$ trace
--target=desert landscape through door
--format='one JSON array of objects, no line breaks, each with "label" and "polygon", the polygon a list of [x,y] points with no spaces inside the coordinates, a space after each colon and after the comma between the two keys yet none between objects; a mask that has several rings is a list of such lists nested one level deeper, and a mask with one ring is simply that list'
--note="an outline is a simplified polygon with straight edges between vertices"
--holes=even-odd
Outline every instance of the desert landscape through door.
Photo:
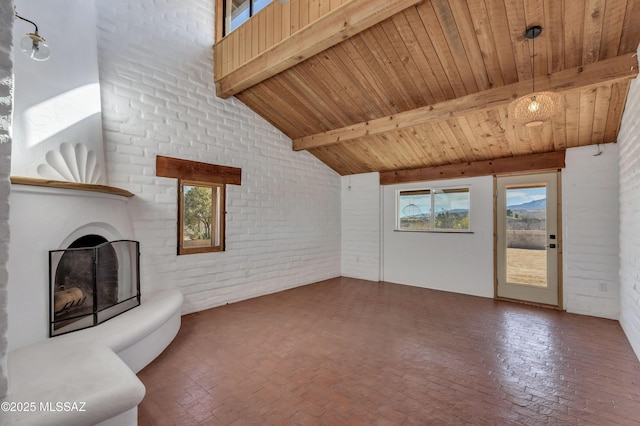
[{"label": "desert landscape through door", "polygon": [[531,175],[505,176],[496,178],[496,277],[498,297],[556,306],[558,305],[558,258],[559,248],[557,175],[557,172]]}]

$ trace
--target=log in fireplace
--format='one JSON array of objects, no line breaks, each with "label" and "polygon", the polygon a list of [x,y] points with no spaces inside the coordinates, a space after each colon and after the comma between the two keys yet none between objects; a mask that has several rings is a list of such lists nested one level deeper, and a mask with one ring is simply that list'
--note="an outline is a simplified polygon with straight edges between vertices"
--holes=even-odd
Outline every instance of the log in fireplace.
[{"label": "log in fireplace", "polygon": [[140,304],[139,255],[139,242],[130,240],[121,240],[109,242],[102,236],[90,234],[75,240],[67,249],[49,251],[50,297],[50,322],[49,333],[50,337],[94,326],[137,306]]}]

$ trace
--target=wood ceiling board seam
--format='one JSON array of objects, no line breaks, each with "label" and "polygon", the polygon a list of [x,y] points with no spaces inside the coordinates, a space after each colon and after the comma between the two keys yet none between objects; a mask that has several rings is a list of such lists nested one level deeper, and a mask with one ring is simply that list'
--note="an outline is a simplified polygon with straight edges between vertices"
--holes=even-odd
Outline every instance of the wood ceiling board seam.
[{"label": "wood ceiling board seam", "polygon": [[236,95],[237,98],[252,109],[262,111],[261,116],[289,137],[294,138],[301,134],[305,134],[305,130],[300,125],[300,123],[291,121],[292,117],[297,113],[290,105],[285,102],[275,93],[271,89],[272,82],[270,85],[262,84],[251,89],[243,92]]},{"label": "wood ceiling board seam", "polygon": [[580,92],[579,115],[578,124],[579,122],[578,142],[579,146],[589,145],[591,141],[593,126],[593,118],[595,110],[595,106],[596,88],[590,88]]},{"label": "wood ceiling board seam", "polygon": [[319,0],[308,0],[309,7],[308,12],[308,20],[309,22],[313,22],[318,19],[320,15],[319,10],[320,5],[319,4]]},{"label": "wood ceiling board seam", "polygon": [[509,147],[509,151],[514,155],[525,155],[532,154],[533,150],[530,141],[523,142],[520,138],[518,132],[516,132],[515,125],[509,120],[507,108],[500,108],[496,110],[496,115],[500,122],[501,127],[504,129],[505,139]]},{"label": "wood ceiling board seam", "polygon": [[340,112],[340,105],[329,92],[326,86],[320,86],[315,78],[304,76],[306,68],[296,66],[289,70],[289,72],[281,74],[287,81],[291,81],[291,87],[297,87],[302,98],[314,100],[311,104],[317,104],[320,108],[314,108],[314,114],[325,129],[347,124]]},{"label": "wood ceiling board seam", "polygon": [[480,46],[479,39],[471,14],[468,2],[458,2],[454,1],[449,3],[450,12],[456,27],[456,32],[459,38],[465,53],[466,64],[465,71],[462,72],[463,75],[469,72],[474,76],[476,86],[478,90],[485,90],[493,87],[487,69],[486,57],[482,53]]},{"label": "wood ceiling board seam", "polygon": [[[555,150],[563,150],[567,148],[567,144],[566,139],[567,138],[566,129],[567,121],[566,110],[564,107],[561,112],[552,118],[553,136],[554,146]],[[562,99],[563,105],[566,105],[566,95],[562,95]]]},{"label": "wood ceiling board seam", "polygon": [[500,156],[505,156],[505,153],[509,153],[512,156],[516,156],[522,153],[518,150],[513,150],[506,137],[506,128],[502,124],[499,112],[500,112],[501,108],[498,109],[485,111],[481,115],[486,115],[486,119],[484,121],[485,127],[496,141],[497,146],[500,152]]},{"label": "wood ceiling board seam", "polygon": [[[432,121],[440,121],[451,117],[506,106],[514,98],[530,92],[529,82],[523,82],[491,89],[434,105],[420,108],[394,115],[351,125],[341,129],[337,129],[321,134],[306,136],[294,141],[294,150],[301,150],[321,144],[327,144],[344,142],[355,137],[361,137],[375,133],[382,133],[402,127],[408,127]],[[539,83],[538,90],[548,90],[564,93],[581,90],[603,84],[632,78],[637,75],[637,58],[631,54],[564,71],[545,78]]]},{"label": "wood ceiling board seam", "polygon": [[486,72],[488,85],[485,89],[497,86],[503,86],[505,83],[499,57],[494,40],[494,36],[485,2],[482,0],[473,0],[469,7],[475,11],[470,15],[472,28],[473,28],[477,39],[478,46]]},{"label": "wood ceiling board seam", "polygon": [[442,93],[442,100],[451,99],[455,98],[455,93],[442,64],[439,60],[432,42],[428,34],[423,21],[416,7],[405,10],[405,16],[413,34],[418,42],[418,46],[422,53],[424,60],[428,65],[439,88]]},{"label": "wood ceiling board seam", "polygon": [[525,14],[525,25],[520,33],[524,36],[526,29],[532,26],[538,25],[543,27],[541,35],[533,40],[529,40],[525,38],[522,41],[528,49],[530,57],[533,55],[533,59],[535,66],[535,73],[536,77],[550,74],[549,65],[549,53],[553,35],[552,28],[544,28],[545,25],[544,2],[549,0],[527,0],[523,2]]},{"label": "wood ceiling board seam", "polygon": [[467,157],[472,161],[476,161],[480,159],[479,154],[479,150],[472,145],[462,128],[461,117],[448,119],[446,122],[450,131],[458,144],[462,150],[466,153]]},{"label": "wood ceiling board seam", "polygon": [[640,41],[640,37],[639,33],[640,29],[640,0],[627,0],[627,7],[624,22],[622,28],[622,35],[620,43],[620,49],[617,55],[636,52]]},{"label": "wood ceiling board seam", "polygon": [[402,100],[402,96],[396,86],[397,85],[389,84],[386,80],[386,74],[379,58],[369,46],[370,37],[365,37],[363,33],[349,40],[362,57],[370,70],[376,77],[377,81],[381,82],[381,86],[386,89],[387,97],[387,102],[390,106],[392,108],[399,112],[407,107],[398,100]]},{"label": "wood ceiling board seam", "polygon": [[603,30],[599,52],[599,60],[602,60],[619,55],[623,26],[619,24],[625,20],[626,2],[620,2],[612,3],[610,2],[606,4],[603,26]]},{"label": "wood ceiling board seam", "polygon": [[503,84],[509,84],[516,83],[519,79],[513,48],[511,43],[506,43],[505,40],[511,40],[511,33],[507,16],[506,8],[503,0],[485,0],[484,4],[487,9],[487,15],[493,36],[493,42],[502,74]]},{"label": "wood ceiling board seam", "polygon": [[450,6],[448,0],[432,0],[433,7],[448,48],[454,61],[456,70],[462,81],[465,88],[465,93],[473,93],[482,90],[483,86],[477,84],[475,73],[470,64],[469,54],[466,49],[461,36],[457,23]]},{"label": "wood ceiling board seam", "polygon": [[[568,25],[564,27],[564,48],[565,56],[564,69],[568,69],[583,65],[581,61],[583,56],[583,43],[582,43],[584,28],[583,30],[584,20],[576,18],[584,16],[585,6],[584,1],[570,1],[564,1],[565,11],[564,22],[573,22],[573,25]],[[576,25],[579,21],[580,25]]]},{"label": "wood ceiling board seam", "polygon": [[569,148],[577,147],[579,138],[579,127],[580,103],[580,92],[574,92],[565,94],[565,106],[566,124],[565,128],[566,138],[566,147]]},{"label": "wood ceiling board seam", "polygon": [[450,118],[449,120],[438,122],[437,125],[444,136],[450,145],[457,158],[466,160],[467,161],[473,161],[476,159],[473,151],[466,143],[466,139],[458,139],[452,128],[452,124],[456,126],[456,120]]},{"label": "wood ceiling board seam", "polygon": [[525,11],[521,0],[505,0],[505,5],[507,16],[507,21],[509,26],[511,45],[516,69],[518,77],[518,81],[531,80],[531,52],[529,44],[524,37],[524,33],[527,27],[527,22],[525,16]]},{"label": "wood ceiling board seam", "polygon": [[[271,46],[275,45],[273,36],[276,23],[274,17],[274,7],[266,7],[261,11],[264,18],[260,22],[261,27],[264,23],[264,31],[260,32],[264,35],[260,40],[264,39],[265,45],[262,50],[263,52],[267,46]],[[280,4],[280,1],[271,2],[275,4]]]},{"label": "wood ceiling board seam", "polygon": [[415,164],[415,167],[425,167],[431,165],[431,160],[428,153],[423,149],[423,145],[421,140],[415,129],[408,129],[401,131],[408,135],[406,138],[409,149],[413,156],[414,160],[411,164]]},{"label": "wood ceiling board seam", "polygon": [[[232,73],[222,76],[214,76],[218,96],[225,98],[231,96],[283,71],[317,54],[411,6],[423,0],[396,0],[392,2],[384,0],[351,0],[313,23],[297,31],[296,35],[288,38],[257,55],[248,63],[236,69]],[[250,19],[245,25],[252,23],[256,19]],[[306,2],[301,2],[303,7]]]},{"label": "wood ceiling board seam", "polygon": [[448,139],[442,129],[439,122],[433,124],[429,126],[436,139],[438,149],[442,153],[446,163],[457,163],[469,161],[469,157],[463,153],[461,154],[455,151],[451,146]]},{"label": "wood ceiling board seam", "polygon": [[391,18],[394,25],[399,36],[403,41],[407,52],[419,76],[414,78],[422,88],[428,92],[428,100],[424,104],[429,104],[445,100],[444,94],[429,62],[423,52],[422,47],[412,29],[407,14],[412,11],[414,19],[419,19],[414,8],[409,8],[402,13],[395,15]]},{"label": "wood ceiling board seam", "polygon": [[[332,49],[340,63],[339,67],[344,70],[352,70],[355,79],[358,83],[358,88],[370,98],[371,102],[367,103],[365,111],[365,120],[371,119],[389,114],[391,110],[386,106],[385,97],[380,87],[380,83],[374,75],[370,71],[368,66],[357,52],[351,50],[352,54],[349,54],[347,49],[354,46],[350,43],[344,42]],[[360,58],[354,60],[354,57]]]},{"label": "wood ceiling board seam", "polygon": [[424,2],[417,6],[417,10],[432,44],[437,57],[443,68],[446,77],[454,93],[455,97],[463,96],[469,93],[461,77],[450,49],[448,48],[448,44],[435,11],[432,6],[432,2]]},{"label": "wood ceiling board seam", "polygon": [[334,89],[334,79],[332,75],[327,73],[320,57],[317,55],[302,63],[280,75],[286,75],[290,73],[297,73],[303,80],[305,85],[310,85],[314,94],[307,98],[311,104],[319,99],[325,99],[325,105],[331,105],[327,113],[332,119],[328,122],[324,116],[324,111],[320,110],[315,114],[313,118],[324,123],[325,126],[330,126],[330,123],[334,123],[343,122],[347,124],[355,118],[346,116],[348,112],[343,109],[348,103],[345,98],[345,93]]},{"label": "wood ceiling board seam", "polygon": [[[271,40],[272,44],[278,44],[282,39],[282,34],[283,26],[282,22],[283,14],[283,6],[286,4],[280,1],[272,2],[272,10],[273,22]],[[285,3],[289,5],[289,2]]]},{"label": "wood ceiling board seam", "polygon": [[611,102],[609,106],[607,122],[604,139],[605,142],[617,142],[617,138],[620,127],[621,120],[625,108],[625,104],[631,83],[631,81],[616,83],[612,86],[612,93]]},{"label": "wood ceiling board seam", "polygon": [[586,0],[583,29],[583,51],[582,64],[592,63],[598,60],[600,56],[600,50],[602,39],[603,27],[605,15],[605,0]]},{"label": "wood ceiling board seam", "polygon": [[315,114],[312,106],[312,102],[308,102],[298,96],[297,92],[293,90],[282,73],[270,79],[269,84],[274,86],[274,91],[282,99],[281,104],[286,104],[290,111],[290,115],[296,123],[302,123],[302,128],[305,133],[311,132],[320,128],[317,121],[317,117],[320,113]]},{"label": "wood ceiling board seam", "polygon": [[416,104],[413,100],[411,95],[405,88],[405,79],[398,77],[396,65],[392,64],[388,54],[383,47],[386,44],[388,44],[388,40],[379,25],[376,26],[361,34],[361,38],[366,44],[369,49],[371,49],[372,55],[378,63],[382,75],[389,80],[384,83],[393,87],[393,91],[395,98],[393,102],[402,111],[415,108]]},{"label": "wood ceiling board seam", "polygon": [[[391,45],[391,49],[386,49],[388,53],[389,57],[393,56],[394,60],[397,59],[399,65],[394,69],[399,72],[399,77],[405,84],[415,106],[422,106],[432,104],[435,100],[421,74],[403,38],[400,36],[398,28],[392,18],[381,23],[381,27]],[[405,81],[405,75],[407,80]]]},{"label": "wood ceiling board seam", "polygon": [[437,138],[433,125],[428,124],[421,126],[417,126],[414,128],[422,149],[429,153],[432,164],[447,164],[450,160],[447,155],[443,150]]},{"label": "wood ceiling board seam", "polygon": [[281,27],[280,32],[281,34],[280,39],[283,40],[287,38],[291,35],[291,6],[292,2],[283,2],[285,3],[280,2],[281,12]]},{"label": "wood ceiling board seam", "polygon": [[[324,52],[326,60],[320,62],[320,64],[326,72],[318,74],[325,75],[341,86],[340,96],[344,97],[348,97],[347,102],[343,102],[343,106],[341,110],[346,119],[349,123],[360,120],[366,120],[369,118],[361,112],[367,111],[371,105],[376,105],[370,97],[369,99],[369,93],[363,91],[359,81],[353,78],[353,74],[349,73],[344,67],[344,65],[335,52],[337,49],[333,48]],[[326,85],[329,87],[333,84],[327,81]],[[317,55],[322,58],[323,55]]]},{"label": "wood ceiling board seam", "polygon": [[487,120],[486,115],[482,112],[475,112],[467,116],[471,126],[475,128],[475,132],[480,135],[479,142],[483,147],[484,145],[490,153],[489,158],[499,158],[501,155],[499,146],[493,137],[493,130]]},{"label": "wood ceiling board seam", "polygon": [[612,90],[611,86],[601,86],[596,89],[595,96],[594,114],[592,118],[593,124],[590,144],[599,144],[604,143],[604,137],[607,121],[609,114],[609,108],[611,101]]},{"label": "wood ceiling board seam", "polygon": [[549,52],[548,60],[550,73],[558,72],[564,69],[564,45],[563,41],[564,35],[564,23],[563,19],[564,13],[564,1],[546,1],[544,7],[545,25],[542,29],[550,34],[549,41],[547,48]]}]

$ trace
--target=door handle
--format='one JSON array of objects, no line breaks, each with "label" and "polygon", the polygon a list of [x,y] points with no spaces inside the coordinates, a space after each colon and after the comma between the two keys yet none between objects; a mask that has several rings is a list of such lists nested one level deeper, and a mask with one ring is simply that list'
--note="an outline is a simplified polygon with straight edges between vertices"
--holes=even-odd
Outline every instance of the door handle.
[{"label": "door handle", "polygon": [[550,244],[545,247],[552,248],[556,248],[556,244]]}]

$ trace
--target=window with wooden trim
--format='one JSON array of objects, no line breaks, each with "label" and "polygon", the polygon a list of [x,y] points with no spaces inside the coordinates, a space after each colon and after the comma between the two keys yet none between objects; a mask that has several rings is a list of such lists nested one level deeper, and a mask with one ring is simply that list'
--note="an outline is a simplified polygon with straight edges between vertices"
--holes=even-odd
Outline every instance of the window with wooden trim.
[{"label": "window with wooden trim", "polygon": [[224,251],[225,227],[225,185],[183,180],[179,180],[178,223],[178,255],[186,254]]},{"label": "window with wooden trim", "polygon": [[241,185],[241,169],[237,168],[162,156],[156,156],[156,176],[178,179],[178,211],[177,228],[178,240],[177,249],[178,255],[200,253],[225,251],[226,184]]},{"label": "window with wooden trim", "polygon": [[468,186],[461,188],[428,188],[413,190],[401,190],[397,192],[397,217],[396,230],[403,231],[433,231],[456,232],[470,230],[470,190]]}]

